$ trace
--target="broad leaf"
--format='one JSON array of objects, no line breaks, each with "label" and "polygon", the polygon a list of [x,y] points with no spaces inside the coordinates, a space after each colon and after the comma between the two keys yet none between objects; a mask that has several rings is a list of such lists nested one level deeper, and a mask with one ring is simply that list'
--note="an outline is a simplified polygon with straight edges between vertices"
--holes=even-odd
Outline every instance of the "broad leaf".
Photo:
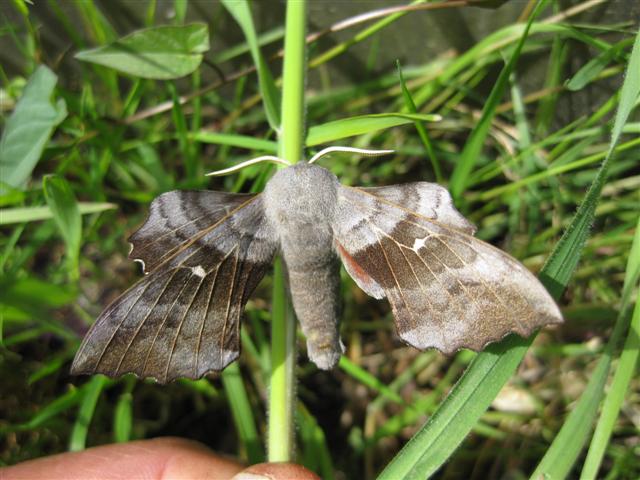
[{"label": "broad leaf", "polygon": [[203,57],[203,53],[209,50],[209,42],[208,29],[205,24],[191,24],[183,26],[161,26],[140,30],[125,36],[110,44],[93,49],[79,52],[75,55],[77,59],[98,64],[109,67],[124,73],[144,78],[164,80],[182,77],[195,71],[199,66]]},{"label": "broad leaf", "polygon": [[3,183],[15,188],[22,188],[40,159],[43,151],[54,129],[67,116],[66,105],[62,98],[54,104],[51,99],[58,77],[46,66],[40,66],[30,78],[12,114],[8,119],[0,141],[0,193],[4,193]]}]

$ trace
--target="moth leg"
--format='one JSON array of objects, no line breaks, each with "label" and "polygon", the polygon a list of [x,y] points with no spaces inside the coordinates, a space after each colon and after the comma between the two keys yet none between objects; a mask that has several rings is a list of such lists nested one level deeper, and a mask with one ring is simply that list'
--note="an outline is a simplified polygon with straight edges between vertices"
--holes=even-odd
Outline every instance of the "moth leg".
[{"label": "moth leg", "polygon": [[315,363],[320,369],[327,370],[332,369],[338,362],[340,357],[345,350],[339,334],[339,318],[340,314],[339,291],[339,262],[333,257],[320,267],[307,270],[308,265],[303,268],[297,268],[287,265],[289,284],[293,306],[307,341],[307,351],[309,359]]}]

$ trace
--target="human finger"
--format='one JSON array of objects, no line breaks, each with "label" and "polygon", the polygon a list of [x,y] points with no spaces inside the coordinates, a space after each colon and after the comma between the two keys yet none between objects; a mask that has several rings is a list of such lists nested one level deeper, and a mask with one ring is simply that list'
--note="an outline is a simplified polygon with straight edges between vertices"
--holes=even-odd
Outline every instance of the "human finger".
[{"label": "human finger", "polygon": [[16,480],[20,479],[41,480],[88,480],[92,479],[119,480],[218,479],[228,479],[243,469],[243,465],[235,461],[216,454],[199,443],[179,438],[168,437],[95,447],[79,452],[70,452],[28,461],[0,470],[0,480]]}]

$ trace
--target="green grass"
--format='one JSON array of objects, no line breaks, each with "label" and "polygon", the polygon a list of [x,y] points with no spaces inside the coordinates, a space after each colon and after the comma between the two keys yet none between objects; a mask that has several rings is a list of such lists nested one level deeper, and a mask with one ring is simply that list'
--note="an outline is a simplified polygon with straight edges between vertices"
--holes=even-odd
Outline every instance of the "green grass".
[{"label": "green grass", "polygon": [[[417,63],[376,65],[376,55],[407,16],[432,12],[399,12],[346,28],[334,43],[316,39],[303,48],[305,5],[299,2],[279,24],[261,32],[254,5],[247,2],[206,2],[207,13],[186,2],[175,1],[175,18],[163,22],[155,1],[144,5],[137,35],[96,2],[50,3],[51,17],[38,17],[28,2],[12,2],[13,22],[2,16],[2,42],[11,46],[20,62],[0,68],[3,117],[0,155],[0,465],[105,443],[167,435],[186,436],[250,462],[294,458],[327,478],[540,478],[630,479],[640,477],[638,350],[638,255],[640,188],[638,156],[640,65],[637,24],[590,24],[577,14],[598,11],[597,2],[583,2],[564,16],[555,2],[532,2],[523,22],[504,23],[464,51],[446,51]],[[288,303],[280,265],[262,282],[246,308],[240,360],[216,377],[161,386],[143,380],[69,377],[68,368],[85,330],[109,302],[139,277],[138,268],[126,259],[128,235],[145,219],[152,198],[173,188],[261,191],[274,166],[255,165],[229,177],[212,179],[202,174],[260,155],[277,154],[295,162],[332,143],[364,148],[397,150],[393,157],[374,158],[340,154],[320,161],[346,184],[368,186],[439,179],[454,191],[459,209],[479,226],[478,236],[510,252],[536,273],[562,307],[567,323],[528,339],[510,337],[478,354],[464,350],[450,359],[434,351],[420,352],[397,341],[388,304],[370,299],[344,274],[342,335],[348,351],[334,372],[320,372],[308,361]],[[359,80],[333,85],[332,69],[364,51],[362,63],[372,69]],[[68,51],[62,58],[51,54],[41,22],[56,28]],[[231,25],[241,40],[231,45],[221,35]],[[126,55],[139,47],[146,60],[140,65]],[[271,53],[286,48],[284,71]],[[575,115],[570,106],[586,98],[589,104]],[[414,2],[430,10],[436,3]]]}]

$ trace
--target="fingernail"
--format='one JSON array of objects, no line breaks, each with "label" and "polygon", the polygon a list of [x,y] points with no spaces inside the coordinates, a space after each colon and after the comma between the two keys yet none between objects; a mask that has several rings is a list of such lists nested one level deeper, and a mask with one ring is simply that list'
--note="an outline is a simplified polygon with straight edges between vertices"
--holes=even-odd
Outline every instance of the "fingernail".
[{"label": "fingernail", "polygon": [[240,472],[240,473],[236,475],[231,479],[234,480],[270,480],[269,477],[262,475],[252,473],[244,472]]}]

